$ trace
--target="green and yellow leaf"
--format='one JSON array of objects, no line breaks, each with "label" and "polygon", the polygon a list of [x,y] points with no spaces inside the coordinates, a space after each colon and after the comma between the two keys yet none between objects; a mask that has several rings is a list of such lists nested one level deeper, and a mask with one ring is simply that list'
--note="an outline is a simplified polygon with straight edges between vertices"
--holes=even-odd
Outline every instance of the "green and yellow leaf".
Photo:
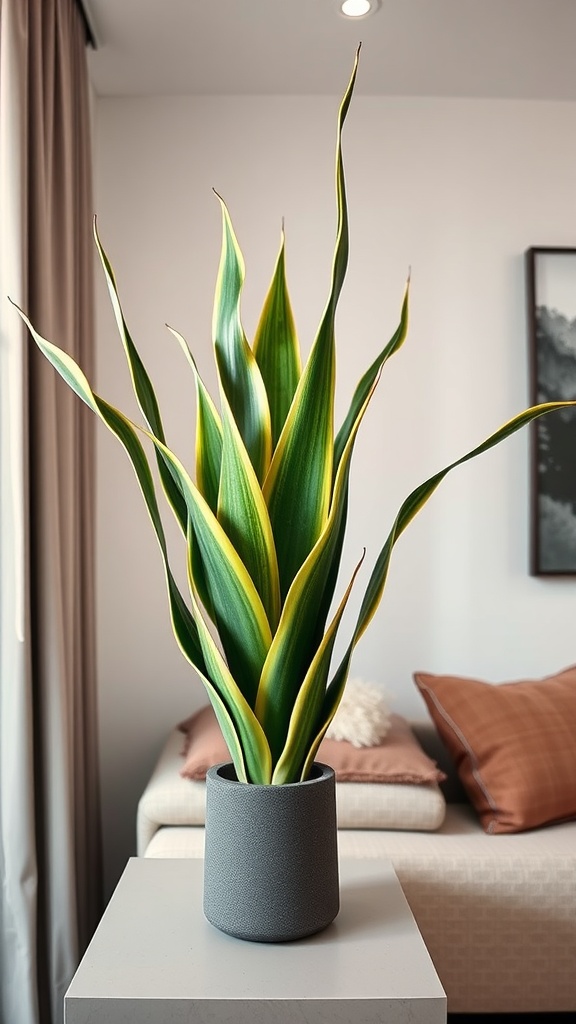
[{"label": "green and yellow leaf", "polygon": [[508,421],[476,447],[431,477],[412,491],[401,507],[378,558],[371,576],[361,608],[358,622],[359,636],[365,631],[377,608],[382,595],[387,575],[392,548],[400,536],[431,496],[446,476],[455,468],[471,460],[492,448],[522,428],[543,415],[576,405],[576,400],[543,403],[528,408]]},{"label": "green and yellow leaf", "polygon": [[222,397],[223,443],[217,517],[247,570],[262,601],[272,632],[277,628],[280,611],[280,592],[277,559],[268,512],[259,483],[224,393]]},{"label": "green and yellow leaf", "polygon": [[252,707],[255,700],[260,674],[272,639],[269,622],[261,600],[247,570],[224,530],[175,454],[150,433],[146,432],[155,447],[161,450],[182,491],[192,523],[195,540],[199,546],[208,587],[215,614],[218,632],[231,673],[241,684],[242,691]]},{"label": "green and yellow leaf", "polygon": [[[218,412],[200,376],[195,360],[185,339],[178,331],[166,325],[179,344],[194,374],[196,393],[196,485],[214,513],[217,509],[222,447],[222,428]],[[214,622],[215,614],[207,583],[206,576],[198,544],[193,535],[188,537],[189,554],[193,562],[195,579],[201,602]]]},{"label": "green and yellow leaf", "polygon": [[[334,475],[336,474],[342,455],[354,425],[356,417],[366,397],[388,358],[396,352],[403,344],[407,335],[409,304],[408,306],[410,277],[408,277],[402,304],[399,324],[391,339],[363,376],[356,388],[346,417],[336,437],[334,445]],[[343,499],[343,506],[339,527],[339,535],[335,547],[331,568],[320,607],[319,622],[324,622],[329,611],[337,581],[347,525],[348,499],[346,483],[346,493]]]},{"label": "green and yellow leaf", "polygon": [[357,385],[348,411],[334,442],[334,458],[335,470],[337,469],[342,453],[354,424],[358,411],[362,405],[374,382],[387,360],[401,348],[407,336],[409,321],[409,297],[410,275],[406,283],[401,309],[400,321],[392,337],[370,366]]},{"label": "green and yellow leaf", "polygon": [[72,357],[40,335],[35,329],[26,315],[16,306],[39,349],[68,385],[87,406],[99,417],[122,444],[133,466],[161,551],[167,586],[172,627],[178,644],[183,654],[199,673],[206,674],[206,669],[195,622],[178,588],[170,568],[165,534],[156,498],[153,479],[147,458],[135,428],[125,416],[93,392],[87,379]]},{"label": "green and yellow leaf", "polygon": [[340,554],[340,522],[346,506],[348,481],[353,448],[360,425],[378,382],[378,376],[359,411],[342,456],[336,478],[329,517],[321,536],[294,580],[284,603],[278,628],[274,637],[262,672],[255,709],[269,739],[273,760],[277,760],[285,744],[289,718],[302,681],[321,642],[325,617],[325,589],[331,574],[334,558]]},{"label": "green and yellow leaf", "polygon": [[266,389],[270,410],[272,430],[272,451],[274,451],[291,406],[301,372],[301,361],[299,345],[285,276],[285,237],[282,229],[281,245],[272,280],[262,311],[254,339],[253,349]]},{"label": "green and yellow leaf", "polygon": [[338,629],[356,577],[364,558],[364,553],[356,568],[334,616],[311,663],[296,699],[290,719],[286,743],[274,770],[272,781],[276,785],[305,779],[309,773],[308,754],[316,733],[319,718],[322,710],[332,655]]},{"label": "green and yellow leaf", "polygon": [[222,385],[258,479],[262,483],[270,464],[272,441],[270,414],[265,386],[253,352],[246,339],[240,317],[240,300],[244,277],[244,263],[225,203],[218,195],[222,212],[222,248],[216,288],[213,318],[213,336],[216,359]]},{"label": "green and yellow leaf", "polygon": [[[193,372],[195,381],[197,406],[196,427],[196,485],[214,513],[217,509],[222,451],[222,426],[220,416],[208,391],[201,378],[194,358],[187,342],[179,332],[167,325],[169,330],[178,342]],[[164,442],[164,438],[156,433],[158,438]]]},{"label": "green and yellow leaf", "polygon": [[192,565],[188,559],[188,577],[193,609],[202,648],[209,675],[203,678],[206,688],[236,769],[238,780],[261,784],[269,784],[271,780],[271,754],[266,738],[259,722],[233,677],[204,619],[196,597]]},{"label": "green and yellow leaf", "polygon": [[333,427],[335,380],[335,354],[334,331],[336,308],[346,271],[348,256],[348,222],[341,142],[342,129],[350,103],[357,72],[357,55],[350,81],[339,110],[336,159],[337,233],[330,291],[323,317],[273,456],[269,472],[264,483],[264,493],[268,506],[277,550],[282,599],[286,596],[293,580],[321,534],[328,516],[331,498],[333,467]]},{"label": "green and yellow leaf", "polygon": [[[165,443],[165,436],[157,399],[152,383],[130,334],[123,312],[119,297],[114,273],[110,262],[100,240],[95,219],[93,225],[96,245],[104,273],[118,329],[126,355],[134,392],[140,408],[150,430]],[[181,530],[185,535],[187,517],[185,504],[176,482],[167,467],[162,456],[156,455],[160,478],[166,496]]]}]

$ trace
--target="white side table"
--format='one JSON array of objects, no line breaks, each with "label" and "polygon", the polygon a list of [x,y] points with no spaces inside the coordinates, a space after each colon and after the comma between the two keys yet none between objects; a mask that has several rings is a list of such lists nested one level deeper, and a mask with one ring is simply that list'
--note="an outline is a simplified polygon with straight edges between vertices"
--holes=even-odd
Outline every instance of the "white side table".
[{"label": "white side table", "polygon": [[281,944],[263,944],[233,939],[208,924],[202,913],[203,861],[191,859],[131,859],[127,866],[64,999],[64,1024],[307,1024],[446,1024],[446,997],[390,861],[354,860],[341,861],[341,908],[337,919],[324,931],[303,940]]}]

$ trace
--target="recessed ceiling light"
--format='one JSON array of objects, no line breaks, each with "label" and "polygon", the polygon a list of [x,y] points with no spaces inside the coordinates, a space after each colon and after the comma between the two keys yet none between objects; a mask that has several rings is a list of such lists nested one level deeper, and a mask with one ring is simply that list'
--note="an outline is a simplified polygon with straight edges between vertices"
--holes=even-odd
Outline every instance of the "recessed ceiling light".
[{"label": "recessed ceiling light", "polygon": [[347,18],[356,19],[363,18],[374,13],[380,5],[380,0],[344,0],[339,4],[341,14]]}]

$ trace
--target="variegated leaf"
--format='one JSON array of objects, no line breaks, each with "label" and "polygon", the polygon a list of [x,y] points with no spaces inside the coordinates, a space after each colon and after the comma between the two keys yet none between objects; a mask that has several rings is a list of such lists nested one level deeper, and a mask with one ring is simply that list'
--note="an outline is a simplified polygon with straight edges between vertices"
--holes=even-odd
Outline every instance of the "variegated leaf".
[{"label": "variegated leaf", "polygon": [[334,452],[335,470],[337,469],[342,453],[354,424],[357,414],[381,369],[389,358],[398,351],[403,344],[407,336],[409,320],[409,297],[410,279],[409,275],[406,285],[402,304],[399,324],[392,337],[367,370],[357,385],[348,411],[334,442]]},{"label": "variegated leaf", "polygon": [[26,315],[16,306],[17,310],[27,326],[39,349],[68,385],[87,406],[99,417],[122,444],[132,464],[161,550],[167,585],[172,626],[178,645],[189,662],[203,675],[207,672],[194,620],[178,588],[170,568],[165,534],[156,498],[153,479],[146,455],[133,425],[124,415],[93,392],[87,379],[72,357],[40,335],[35,329]]},{"label": "variegated leaf", "polygon": [[287,287],[285,271],[285,237],[282,229],[281,245],[272,280],[262,311],[254,339],[253,350],[265,384],[270,409],[272,430],[272,452],[274,450],[287,417],[301,373],[301,361],[299,345]]},{"label": "variegated leaf", "polygon": [[244,278],[244,263],[225,203],[218,195],[221,204],[223,233],[221,256],[216,289],[213,318],[213,336],[216,359],[223,388],[259,481],[262,482],[269,467],[272,443],[270,414],[265,386],[253,352],[246,339],[240,317],[240,299]]},{"label": "variegated leaf", "polygon": [[162,452],[182,491],[193,527],[194,537],[199,546],[208,587],[215,614],[218,632],[231,673],[238,681],[249,704],[253,706],[261,672],[272,638],[269,622],[262,602],[247,570],[227,535],[176,455],[149,432],[145,431],[156,448]]},{"label": "variegated leaf", "polygon": [[270,743],[273,760],[278,760],[285,743],[289,718],[302,681],[322,639],[324,620],[318,618],[323,613],[323,598],[326,582],[330,575],[334,558],[340,554],[340,521],[346,506],[347,488],[352,452],[360,424],[377,385],[378,377],[360,410],[343,452],[336,478],[329,517],[320,538],[298,573],[286,597],[277,631],[274,637],[262,672],[256,703],[256,714],[263,724]]},{"label": "variegated leaf", "polygon": [[271,780],[271,754],[265,735],[259,722],[233,677],[204,619],[197,598],[192,565],[188,559],[188,576],[193,609],[202,648],[209,675],[203,679],[234,764],[238,780],[261,784],[269,784]]},{"label": "variegated leaf", "polygon": [[316,735],[319,718],[322,710],[332,655],[338,629],[357,574],[364,558],[364,553],[356,568],[334,616],[311,663],[296,699],[290,719],[286,743],[273,773],[272,782],[278,784],[298,781],[307,777],[309,770],[307,759],[311,745]]},{"label": "variegated leaf", "polygon": [[[222,427],[219,414],[202,380],[192,353],[185,339],[179,332],[167,325],[169,330],[178,342],[194,374],[196,393],[196,484],[212,511],[216,514],[218,498],[222,452]],[[196,583],[202,603],[214,622],[215,614],[197,541],[192,535],[188,542],[193,563]]]},{"label": "variegated leaf", "polygon": [[217,514],[218,519],[246,568],[260,596],[272,631],[276,629],[280,612],[280,594],[277,559],[268,512],[259,483],[224,393],[222,393],[223,439],[220,484]]},{"label": "variegated leaf", "polygon": [[[195,381],[197,406],[196,429],[196,485],[214,513],[217,509],[222,451],[222,426],[220,416],[208,391],[201,378],[194,358],[187,342],[179,332],[167,325],[169,330],[178,342],[193,372]],[[164,438],[156,434],[163,443]]]},{"label": "variegated leaf", "polygon": [[[130,372],[134,392],[149,429],[165,443],[165,435],[156,395],[151,381],[131,336],[122,310],[113,269],[100,240],[97,228],[96,218],[94,218],[94,235],[97,249],[103,269],[118,329],[124,348]],[[158,454],[157,461],[161,482],[168,500],[183,533],[186,534],[186,507],[178,486],[165,464],[163,457]]]},{"label": "variegated leaf", "polygon": [[318,332],[302,374],[264,484],[264,493],[268,506],[277,550],[282,598],[286,596],[291,584],[322,532],[329,512],[332,487],[333,457],[333,429],[335,374],[334,324],[337,304],[346,271],[348,256],[348,223],[341,141],[342,129],[352,96],[357,70],[357,55],[350,81],[339,110],[336,159],[336,187],[338,223],[330,292]]}]

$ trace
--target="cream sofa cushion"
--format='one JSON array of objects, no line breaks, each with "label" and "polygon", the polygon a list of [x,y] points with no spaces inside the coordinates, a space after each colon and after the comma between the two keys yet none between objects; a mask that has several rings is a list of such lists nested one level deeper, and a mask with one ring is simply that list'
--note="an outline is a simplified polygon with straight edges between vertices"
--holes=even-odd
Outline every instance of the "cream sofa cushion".
[{"label": "cream sofa cushion", "polygon": [[[338,782],[336,788],[338,828],[433,830],[439,828],[444,819],[447,807],[438,783],[372,783]],[[137,819],[137,855],[145,855],[146,850],[156,831],[163,826],[203,826],[205,819],[205,783],[184,778],[181,773],[183,762],[183,734],[176,728],[168,737],[149,782],[139,801]]]}]

